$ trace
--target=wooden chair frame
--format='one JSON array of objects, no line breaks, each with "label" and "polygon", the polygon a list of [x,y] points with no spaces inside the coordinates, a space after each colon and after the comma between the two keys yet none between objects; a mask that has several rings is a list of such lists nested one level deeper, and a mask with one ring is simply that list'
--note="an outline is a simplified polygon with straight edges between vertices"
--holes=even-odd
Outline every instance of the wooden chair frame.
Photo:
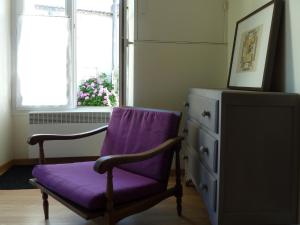
[{"label": "wooden chair frame", "polygon": [[[178,136],[178,137],[170,139],[156,147],[143,153],[105,156],[98,159],[94,166],[94,170],[102,174],[107,172],[106,197],[106,207],[104,210],[94,211],[90,211],[68,200],[49,190],[35,179],[31,179],[30,183],[40,189],[42,194],[44,214],[46,221],[49,217],[49,213],[48,194],[85,219],[92,219],[100,216],[104,216],[106,225],[113,225],[120,220],[126,217],[150,208],[168,197],[175,196],[177,204],[177,214],[181,217],[182,205],[181,207],[182,197],[181,172],[180,165],[180,152],[181,142],[183,138]],[[141,200],[136,201],[121,205],[115,206],[113,200],[113,168],[122,164],[136,162],[145,160],[165,151],[172,149],[176,149],[175,155],[176,175],[176,182],[174,187],[169,188],[165,191]],[[97,129],[87,132],[82,133],[65,135],[49,134],[42,134],[34,135],[28,138],[28,144],[32,145],[39,144],[39,164],[45,164],[45,159],[43,143],[50,140],[68,140],[84,138],[106,131],[108,126],[104,126]]]}]

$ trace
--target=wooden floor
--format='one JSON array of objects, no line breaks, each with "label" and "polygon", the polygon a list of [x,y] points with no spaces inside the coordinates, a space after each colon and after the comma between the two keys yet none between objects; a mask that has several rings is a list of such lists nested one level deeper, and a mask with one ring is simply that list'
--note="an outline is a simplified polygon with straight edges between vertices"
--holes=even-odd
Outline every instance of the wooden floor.
[{"label": "wooden floor", "polygon": [[[56,201],[49,197],[50,215],[49,221],[46,222],[43,217],[42,204],[40,192],[37,190],[20,190],[8,191],[0,190],[0,225],[90,225],[103,224],[103,219],[99,218],[95,220],[87,221],[83,219]],[[193,187],[184,187],[183,206],[183,217],[178,217],[176,213],[176,205],[175,198],[170,198],[162,202],[153,208],[119,221],[118,225],[210,225],[208,218],[207,212],[203,205],[200,197],[196,192]]]}]

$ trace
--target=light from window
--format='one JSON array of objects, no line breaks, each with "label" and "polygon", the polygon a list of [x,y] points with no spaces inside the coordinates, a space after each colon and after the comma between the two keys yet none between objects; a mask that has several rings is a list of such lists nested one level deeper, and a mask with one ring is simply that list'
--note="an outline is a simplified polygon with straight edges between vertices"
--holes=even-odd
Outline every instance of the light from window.
[{"label": "light from window", "polygon": [[17,0],[19,4],[18,5],[18,10],[17,14],[22,15],[27,15],[34,16],[32,15],[39,16],[66,16],[66,1],[64,0]]},{"label": "light from window", "polygon": [[117,71],[118,64],[114,62],[114,40],[114,35],[115,28],[114,19],[114,4],[113,0],[92,0],[88,1],[84,0],[77,0],[76,20],[77,22],[76,30],[77,36],[76,40],[77,44],[77,71],[78,99],[77,104],[80,106],[113,106],[117,104],[117,93],[116,89],[119,85],[115,82],[113,83],[114,76]]},{"label": "light from window", "polygon": [[119,34],[118,9],[119,0],[16,0],[16,29],[17,33],[16,42],[16,103],[17,109],[38,109],[58,107],[91,106],[113,106],[118,105],[119,85],[119,59],[118,38]]},{"label": "light from window", "polygon": [[32,12],[34,15],[23,15],[18,17],[18,32],[17,39],[19,40],[18,44],[17,67],[18,87],[17,106],[25,107],[36,106],[66,106],[68,103],[68,63],[69,31],[69,20],[67,17],[55,16],[46,16],[45,12],[43,16],[37,16],[34,12],[40,14],[41,10],[53,12],[57,12],[56,8],[60,8],[60,6],[47,8],[45,5],[37,4],[41,1],[33,1],[38,3],[34,5],[31,4],[25,5],[24,12]]}]

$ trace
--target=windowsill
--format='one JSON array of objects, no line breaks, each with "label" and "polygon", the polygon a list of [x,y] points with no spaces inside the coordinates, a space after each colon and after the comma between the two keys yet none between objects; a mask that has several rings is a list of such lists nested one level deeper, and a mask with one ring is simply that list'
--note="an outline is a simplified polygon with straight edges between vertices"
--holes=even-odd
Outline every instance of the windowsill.
[{"label": "windowsill", "polygon": [[98,106],[100,107],[94,106],[81,106],[83,107],[79,107],[71,109],[45,109],[37,110],[39,109],[25,110],[13,110],[13,115],[26,115],[30,112],[36,112],[40,113],[47,112],[111,112],[113,108],[114,107],[108,107]]},{"label": "windowsill", "polygon": [[113,107],[93,106],[95,107],[91,106],[90,107],[88,106],[81,106],[83,107],[79,107],[72,109],[55,110],[46,110],[41,112],[47,112],[51,111],[56,112],[111,112]]}]

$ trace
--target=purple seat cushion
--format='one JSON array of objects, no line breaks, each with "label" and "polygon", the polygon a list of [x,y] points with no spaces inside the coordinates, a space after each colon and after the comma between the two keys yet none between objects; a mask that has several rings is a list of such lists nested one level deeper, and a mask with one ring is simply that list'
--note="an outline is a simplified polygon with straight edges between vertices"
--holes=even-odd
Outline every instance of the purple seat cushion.
[{"label": "purple seat cushion", "polygon": [[[155,147],[169,139],[177,136],[178,128],[180,119],[180,115],[169,111],[164,111],[134,108],[114,108],[103,145],[101,153],[102,156],[118,154],[127,154],[143,152]],[[171,151],[167,151],[147,160],[141,162],[122,165],[119,167],[125,170],[140,174],[147,177],[166,182],[168,178],[173,155]]]},{"label": "purple seat cushion", "polygon": [[[98,209],[105,208],[106,174],[99,174],[92,169],[95,162],[83,162],[81,163],[58,164],[48,165],[39,165],[34,167],[33,172],[33,176],[37,178],[38,182],[59,195],[87,209]],[[152,194],[158,193],[164,190],[164,186],[155,180],[150,178],[141,176],[121,169],[115,168],[113,171],[114,193],[113,200],[116,205],[130,201],[139,199]]]}]

